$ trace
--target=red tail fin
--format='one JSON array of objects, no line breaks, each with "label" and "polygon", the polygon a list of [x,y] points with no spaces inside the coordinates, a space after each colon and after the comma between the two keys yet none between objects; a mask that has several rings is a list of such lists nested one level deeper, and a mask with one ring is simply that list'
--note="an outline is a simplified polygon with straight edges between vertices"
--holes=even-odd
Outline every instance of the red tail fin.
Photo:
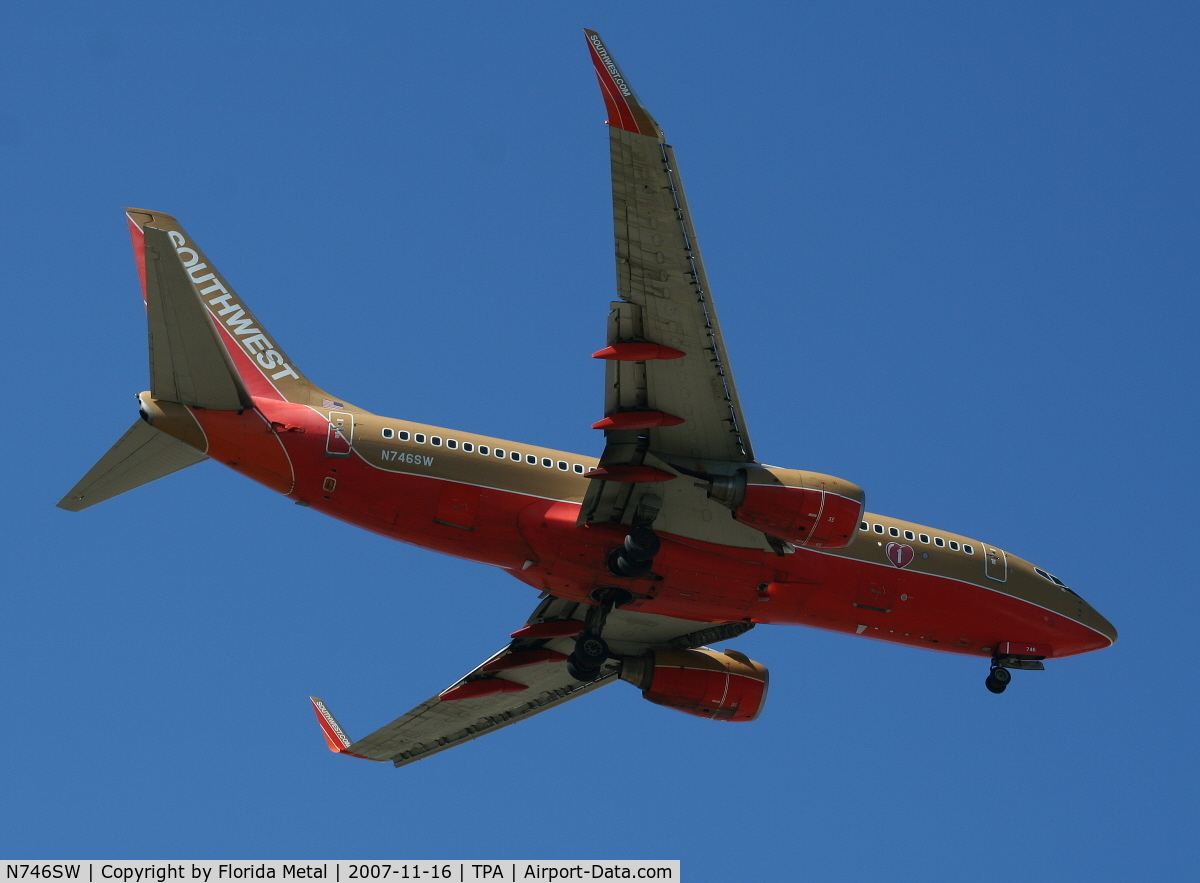
[{"label": "red tail fin", "polygon": [[[314,404],[327,396],[304,377],[173,217],[162,213],[130,208],[126,210],[144,299],[155,293],[168,301],[198,299],[209,317],[241,383],[251,396]],[[174,254],[162,254],[166,247],[147,252],[146,233],[148,229],[163,231]],[[200,329],[184,328],[179,335],[198,334]],[[179,267],[166,267],[161,266],[168,261],[178,261]],[[178,321],[188,321],[182,312]],[[165,242],[159,234],[155,241]],[[172,314],[167,321],[177,321]]]}]

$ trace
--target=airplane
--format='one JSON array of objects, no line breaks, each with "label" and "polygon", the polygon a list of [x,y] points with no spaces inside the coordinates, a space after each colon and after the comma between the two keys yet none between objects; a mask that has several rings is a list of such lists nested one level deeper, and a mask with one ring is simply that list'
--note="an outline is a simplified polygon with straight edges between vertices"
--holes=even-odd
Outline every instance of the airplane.
[{"label": "airplane", "polygon": [[127,219],[148,320],[151,388],[139,394],[139,419],[57,505],[74,512],[210,458],[305,506],[405,543],[498,567],[540,593],[538,606],[502,648],[454,683],[372,734],[352,741],[320,699],[310,698],[327,745],[333,752],[403,766],[517,722],[621,679],[632,684],[651,702],[710,720],[740,722],[757,718],[767,698],[768,668],[733,649],[712,649],[761,624],[799,625],[987,660],[986,689],[1003,693],[1014,670],[1043,670],[1045,661],[1107,648],[1118,638],[1115,628],[1056,575],[986,541],[866,511],[863,489],[841,477],[763,464],[752,446],[672,148],[595,31],[584,31],[606,108],[611,154],[618,299],[609,304],[606,345],[592,355],[605,363],[603,445],[598,458],[375,414],[326,392],[307,379],[173,216],[130,207]]}]

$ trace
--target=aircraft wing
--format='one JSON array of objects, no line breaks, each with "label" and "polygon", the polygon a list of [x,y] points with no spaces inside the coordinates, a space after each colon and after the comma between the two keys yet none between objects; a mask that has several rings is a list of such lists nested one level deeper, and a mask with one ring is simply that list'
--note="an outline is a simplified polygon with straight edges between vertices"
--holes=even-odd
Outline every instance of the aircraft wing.
[{"label": "aircraft wing", "polygon": [[[587,606],[550,596],[538,606],[524,628],[515,632],[509,644],[455,683],[382,728],[357,741],[351,741],[321,700],[310,696],[328,746],[335,752],[403,766],[522,720],[617,680],[620,664],[610,659],[596,679],[584,683],[569,676],[565,662],[574,645],[574,637],[582,628]],[[609,615],[604,632],[613,653],[624,656],[639,655],[654,646],[689,648],[739,635],[751,626],[744,622],[707,626],[698,622],[616,610]]]},{"label": "aircraft wing", "polygon": [[[585,31],[609,117],[618,301],[613,303],[608,325],[608,347],[595,355],[606,360],[605,418],[594,426],[605,430],[606,444],[600,467],[614,479],[594,481],[584,505],[580,521],[629,522],[640,495],[630,488],[630,483],[652,481],[656,475],[645,467],[697,472],[728,471],[755,460],[673,151],[594,31]],[[711,538],[740,545],[761,545],[748,533],[741,538]],[[682,524],[681,532],[696,535]]]}]

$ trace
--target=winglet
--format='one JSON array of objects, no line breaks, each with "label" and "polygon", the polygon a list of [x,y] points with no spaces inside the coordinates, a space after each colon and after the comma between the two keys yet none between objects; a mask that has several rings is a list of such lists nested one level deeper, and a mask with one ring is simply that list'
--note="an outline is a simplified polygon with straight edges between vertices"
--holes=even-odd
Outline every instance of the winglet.
[{"label": "winglet", "polygon": [[608,124],[634,133],[663,139],[663,133],[655,121],[642,105],[606,48],[598,33],[588,29],[584,29],[593,63],[609,116]]},{"label": "winglet", "polygon": [[346,750],[352,743],[324,703],[319,698],[310,696],[310,700],[327,744],[330,750],[336,753],[341,753],[356,757],[363,756]]}]

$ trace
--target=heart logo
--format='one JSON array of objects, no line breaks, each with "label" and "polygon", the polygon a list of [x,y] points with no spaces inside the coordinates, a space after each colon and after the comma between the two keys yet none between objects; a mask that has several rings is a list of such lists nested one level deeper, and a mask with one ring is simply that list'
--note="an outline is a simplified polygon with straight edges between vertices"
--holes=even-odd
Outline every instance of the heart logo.
[{"label": "heart logo", "polygon": [[906,544],[891,542],[887,544],[885,552],[887,557],[892,564],[898,568],[904,568],[914,559],[915,553],[912,547]]}]

